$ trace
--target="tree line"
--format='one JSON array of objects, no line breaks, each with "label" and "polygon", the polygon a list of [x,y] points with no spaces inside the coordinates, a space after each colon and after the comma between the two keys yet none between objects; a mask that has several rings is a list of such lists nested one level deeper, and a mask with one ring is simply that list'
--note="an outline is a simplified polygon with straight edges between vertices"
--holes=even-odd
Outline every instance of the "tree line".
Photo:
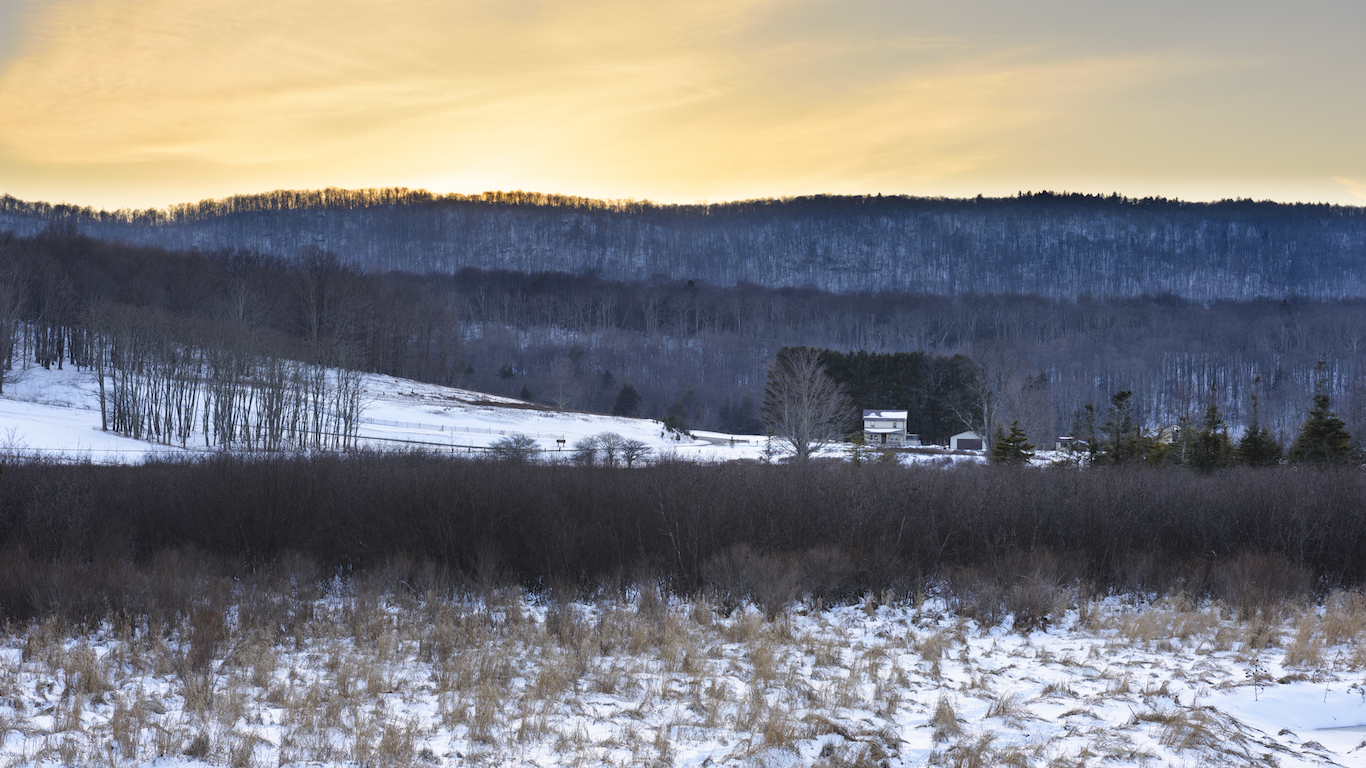
[{"label": "tree line", "polygon": [[[1284,460],[1291,464],[1354,466],[1366,462],[1360,434],[1354,438],[1343,421],[1333,410],[1325,363],[1320,363],[1316,370],[1318,377],[1311,406],[1288,449],[1260,420],[1257,398],[1253,398],[1251,417],[1236,441],[1213,391],[1199,419],[1186,419],[1165,428],[1148,428],[1135,417],[1132,391],[1115,392],[1102,415],[1090,403],[1077,412],[1072,429],[1073,441],[1067,446],[1073,461],[1090,465],[1113,466],[1141,463],[1152,465],[1184,465],[1203,472],[1239,465],[1254,467],[1275,466]],[[1013,429],[1009,436],[999,429],[997,439],[1006,438],[1005,448],[993,450],[993,458],[1000,463],[1021,463],[1022,456],[1033,448]]]},{"label": "tree line", "polygon": [[[995,355],[973,359],[960,355],[941,357],[919,353],[848,353],[804,347],[784,347],[770,364],[762,409],[767,426],[799,460],[805,461],[826,445],[847,438],[856,464],[866,458],[858,417],[863,410],[895,410],[907,413],[906,430],[943,446],[951,433],[965,427],[983,435],[992,464],[1023,465],[1033,458],[1035,447],[1019,417],[1033,415],[1036,407],[1052,418],[1051,404],[1045,399],[1007,398],[1016,368],[1004,367],[1008,348],[994,347]],[[1313,404],[1287,451],[1273,432],[1261,422],[1259,398],[1253,393],[1250,418],[1236,442],[1221,410],[1217,390],[1211,389],[1200,418],[1184,417],[1172,425],[1146,425],[1135,415],[1132,391],[1115,392],[1103,415],[1090,402],[1076,412],[1070,435],[1056,437],[1068,454],[1058,463],[1078,466],[1179,465],[1205,472],[1240,465],[1255,467],[1275,466],[1285,458],[1290,464],[1359,465],[1366,461],[1366,450],[1332,409],[1327,363],[1317,364]],[[1023,379],[1024,394],[1046,394],[1039,380],[1027,375]],[[1054,437],[1050,433],[1040,448],[1054,450]]]},{"label": "tree line", "polygon": [[0,228],[31,236],[53,222],[69,223],[100,239],[177,249],[245,248],[288,259],[309,246],[331,250],[346,264],[363,271],[453,274],[464,268],[537,272],[595,273],[614,281],[675,280],[731,286],[743,283],[838,292],[917,292],[943,296],[1016,292],[1063,299],[1172,295],[1201,302],[1303,296],[1317,299],[1366,298],[1366,276],[1359,258],[1366,249],[1366,208],[1231,200],[1214,203],[1050,193],[967,199],[826,195],[694,205],[664,205],[633,201],[608,201],[524,192],[444,195],[409,189],[287,190],[179,205],[163,210],[109,212],[0,198]]},{"label": "tree line", "polygon": [[[769,364],[783,347],[806,346],[849,354],[961,355],[987,374],[976,382],[977,410],[1001,427],[1018,420],[1033,444],[1044,444],[1071,429],[1072,415],[1088,403],[1104,403],[1116,391],[1130,391],[1137,420],[1148,425],[1170,425],[1199,417],[1212,387],[1230,424],[1249,424],[1255,398],[1259,421],[1285,445],[1292,441],[1316,386],[1318,360],[1326,360],[1327,389],[1352,435],[1366,433],[1366,387],[1362,387],[1366,308],[1360,301],[1265,300],[1203,304],[1174,298],[1057,300],[1021,295],[846,294],[745,285],[721,287],[695,281],[621,282],[594,275],[466,270],[446,276],[360,273],[329,252],[311,247],[287,260],[250,251],[176,252],[99,240],[56,226],[32,237],[0,236],[0,368],[53,363],[70,354],[71,333],[94,302],[155,315],[163,322],[217,329],[207,335],[246,339],[239,345],[276,358],[347,367],[536,400],[563,408],[667,418],[678,426],[754,434],[763,430],[759,412]],[[953,433],[947,410],[930,399],[927,434]],[[22,356],[13,351],[19,322],[29,331]]]}]

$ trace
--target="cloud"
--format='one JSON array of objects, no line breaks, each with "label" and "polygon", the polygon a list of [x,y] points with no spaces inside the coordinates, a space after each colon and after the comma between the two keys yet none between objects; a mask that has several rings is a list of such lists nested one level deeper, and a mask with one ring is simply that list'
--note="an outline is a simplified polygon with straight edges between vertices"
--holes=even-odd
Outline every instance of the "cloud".
[{"label": "cloud", "polygon": [[1345,187],[1350,194],[1356,198],[1361,200],[1366,201],[1366,183],[1356,181],[1348,178],[1335,176],[1333,181]]},{"label": "cloud", "polygon": [[[605,196],[685,200],[826,191],[919,191],[978,181],[1005,167],[1024,175],[1057,166],[1080,131],[1102,137],[1135,110],[1158,113],[1137,102],[1202,65],[1178,54],[1011,38],[1002,32],[973,37],[970,26],[929,22],[916,4],[886,3],[856,14],[830,0],[304,0],[63,0],[41,5],[20,57],[0,71],[0,166],[11,191],[86,183],[99,197],[159,201],[276,187],[419,185],[462,191],[515,187]],[[1127,150],[1092,138],[1097,158]]]}]

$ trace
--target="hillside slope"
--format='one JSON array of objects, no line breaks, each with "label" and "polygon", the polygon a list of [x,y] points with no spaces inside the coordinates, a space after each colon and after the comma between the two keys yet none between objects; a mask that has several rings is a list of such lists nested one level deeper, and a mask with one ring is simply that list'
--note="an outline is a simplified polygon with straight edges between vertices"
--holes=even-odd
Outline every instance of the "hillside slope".
[{"label": "hillside slope", "polygon": [[590,272],[616,280],[690,280],[725,286],[741,283],[847,292],[884,291],[953,295],[972,293],[1028,293],[1057,298],[1171,295],[1202,301],[1298,295],[1321,299],[1366,296],[1366,208],[1243,201],[1208,203],[1041,193],[1001,199],[960,199],[826,196],[683,206],[588,200],[522,193],[438,196],[410,190],[326,190],[315,192],[284,191],[176,206],[164,211],[108,212],[0,198],[0,230],[30,236],[56,221],[98,238],[177,249],[248,249],[289,257],[314,246],[335,252],[342,260],[369,270],[451,274],[467,267],[525,272]]},{"label": "hillside slope", "polygon": [[[365,397],[358,442],[361,448],[380,450],[423,450],[455,454],[482,454],[493,443],[509,435],[524,434],[534,439],[548,459],[568,458],[578,440],[609,432],[646,443],[652,450],[651,456],[716,461],[758,457],[763,449],[758,436],[738,436],[736,445],[691,438],[666,431],[658,421],[566,411],[483,393],[368,373],[363,382]],[[205,447],[199,434],[184,445],[136,440],[101,430],[96,384],[89,372],[32,367],[0,397],[0,454],[113,463],[138,462],[150,457],[184,455],[213,450]]]}]

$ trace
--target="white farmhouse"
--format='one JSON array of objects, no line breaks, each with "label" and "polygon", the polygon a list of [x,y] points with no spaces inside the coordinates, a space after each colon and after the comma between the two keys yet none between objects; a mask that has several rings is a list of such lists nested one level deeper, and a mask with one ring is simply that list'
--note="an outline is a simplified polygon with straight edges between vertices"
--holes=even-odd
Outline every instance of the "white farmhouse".
[{"label": "white farmhouse", "polygon": [[876,410],[864,409],[863,414],[865,444],[875,448],[897,448],[920,445],[918,435],[907,434],[908,411]]}]

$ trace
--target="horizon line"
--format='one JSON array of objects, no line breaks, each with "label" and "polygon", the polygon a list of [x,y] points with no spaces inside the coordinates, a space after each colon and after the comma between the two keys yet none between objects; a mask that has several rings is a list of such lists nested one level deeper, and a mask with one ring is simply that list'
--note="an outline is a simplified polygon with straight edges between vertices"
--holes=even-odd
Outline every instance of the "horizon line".
[{"label": "horizon line", "polygon": [[[168,204],[162,207],[121,207],[112,209],[62,201],[28,200],[0,191],[0,201],[68,210],[78,214],[106,215],[151,213],[172,216],[174,211],[200,208],[285,194],[304,195],[375,193],[403,193],[431,198],[422,202],[479,202],[516,205],[553,205],[557,203],[572,203],[591,207],[595,203],[604,208],[622,208],[633,206],[644,208],[705,208],[760,203],[777,203],[825,198],[834,199],[875,199],[959,202],[1020,200],[1038,197],[1077,198],[1133,203],[1147,202],[1186,205],[1216,205],[1236,203],[1293,207],[1323,207],[1333,209],[1366,210],[1366,205],[1229,197],[1205,200],[1191,200],[1178,197],[1153,196],[1133,197],[1114,191],[1106,193],[1048,190],[1021,190],[1006,196],[990,196],[980,193],[974,196],[924,195],[905,193],[841,193],[815,192],[779,196],[712,200],[702,199],[690,202],[663,202],[645,198],[611,198],[517,189],[507,190],[487,190],[477,193],[435,192],[423,187],[390,186],[386,187],[346,187],[328,186],[317,188],[279,188],[255,192],[246,192]],[[299,209],[318,207],[305,202]],[[418,200],[404,203],[377,203],[382,204],[415,204]]]}]

